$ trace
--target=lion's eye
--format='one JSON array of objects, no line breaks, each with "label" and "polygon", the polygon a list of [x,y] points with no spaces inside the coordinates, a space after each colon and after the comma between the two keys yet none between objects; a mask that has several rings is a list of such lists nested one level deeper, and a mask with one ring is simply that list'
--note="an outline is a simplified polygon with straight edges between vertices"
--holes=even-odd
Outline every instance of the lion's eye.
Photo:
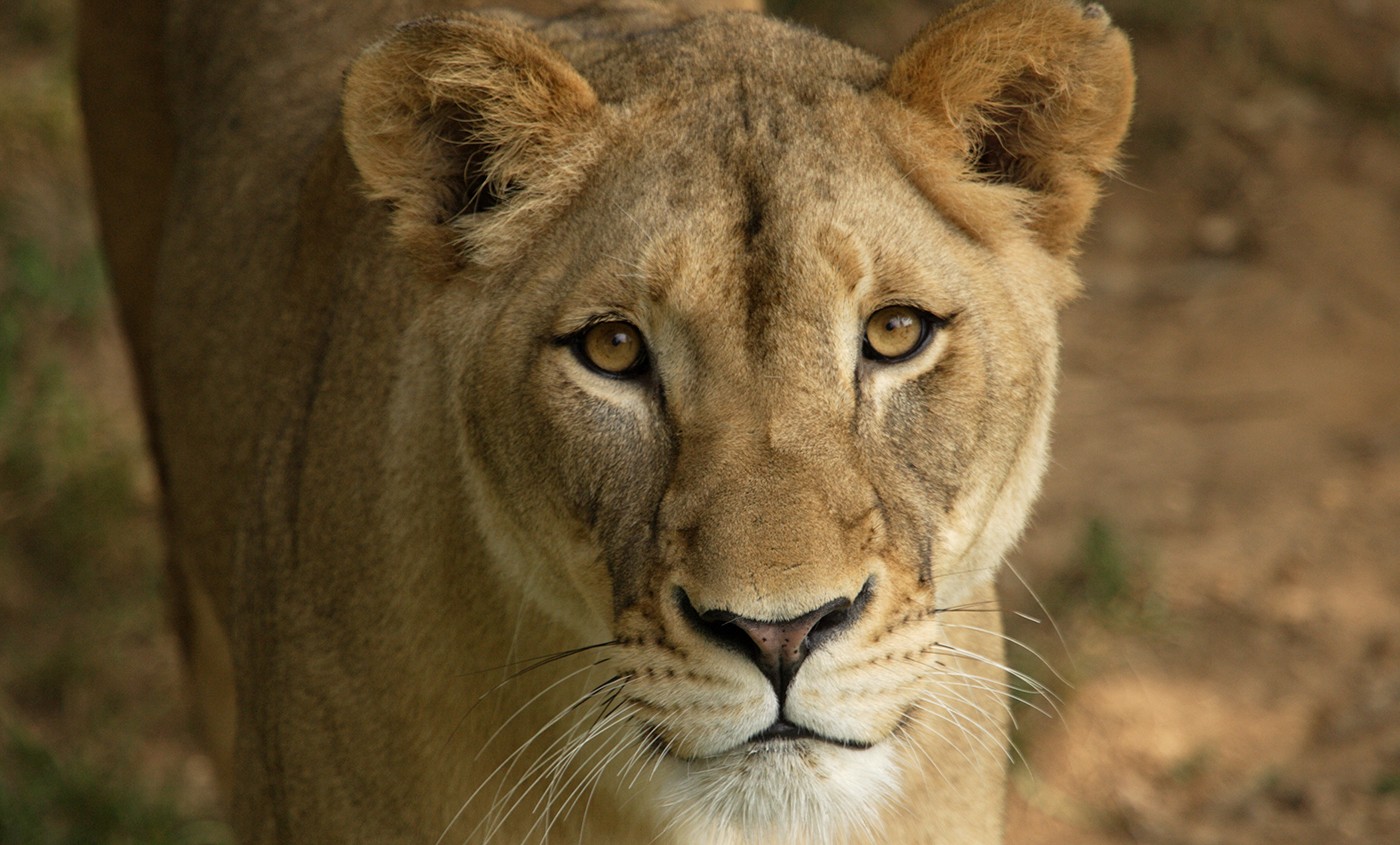
[{"label": "lion's eye", "polygon": [[646,348],[640,332],[634,325],[620,321],[610,321],[594,325],[584,331],[574,343],[575,352],[584,364],[600,374],[620,378],[632,377],[640,374],[645,370],[647,363]]},{"label": "lion's eye", "polygon": [[891,363],[908,359],[921,350],[942,321],[930,314],[910,306],[889,306],[876,311],[867,322],[862,354],[873,361]]}]

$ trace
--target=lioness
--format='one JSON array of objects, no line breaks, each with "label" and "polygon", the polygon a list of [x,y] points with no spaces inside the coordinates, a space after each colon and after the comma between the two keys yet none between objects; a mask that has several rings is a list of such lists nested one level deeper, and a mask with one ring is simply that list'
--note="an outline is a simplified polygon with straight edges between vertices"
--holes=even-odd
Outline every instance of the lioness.
[{"label": "lioness", "polygon": [[82,71],[100,213],[164,489],[174,601],[198,710],[242,843],[991,843],[1001,840],[1008,693],[992,578],[1022,529],[1044,469],[1057,365],[1056,312],[1078,289],[1070,260],[1128,122],[1134,88],[1127,42],[1100,7],[1066,0],[974,0],[928,27],[891,65],[803,29],[739,10],[713,14],[624,0],[540,18],[549,8],[439,12],[433,0],[87,1],[83,13]]}]

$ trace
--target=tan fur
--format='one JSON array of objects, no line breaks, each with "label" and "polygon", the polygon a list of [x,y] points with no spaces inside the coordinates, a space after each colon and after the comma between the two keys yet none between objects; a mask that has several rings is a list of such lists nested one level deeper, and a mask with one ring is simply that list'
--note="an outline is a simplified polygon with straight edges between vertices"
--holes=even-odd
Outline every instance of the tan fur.
[{"label": "tan fur", "polygon": [[[419,1],[337,4],[174,1],[164,17],[163,67],[130,70],[167,81],[169,125],[151,131],[177,140],[163,176],[171,187],[159,231],[121,221],[141,197],[115,178],[101,207],[108,239],[141,256],[116,275],[140,361],[166,494],[172,567],[194,690],[241,842],[993,843],[1001,840],[1007,692],[992,576],[1021,531],[1044,469],[1057,363],[1056,309],[1078,288],[1069,260],[1127,124],[1133,85],[1126,41],[1099,9],[1064,0],[971,2],[924,31],[892,64],[751,13],[704,16],[634,1],[548,20],[517,11],[453,12],[391,28],[431,10]],[[774,689],[728,627],[696,618],[710,611],[774,623],[841,599],[857,601],[851,616],[799,666],[781,715],[822,738],[749,742],[780,713]],[[566,340],[597,319],[628,320],[645,336],[653,369],[638,380],[611,380],[585,368]],[[862,359],[860,334],[869,315],[888,304],[913,305],[950,320],[918,356],[892,365]],[[121,153],[120,133],[97,134],[92,154],[99,173]],[[111,120],[102,80],[87,80],[88,114]],[[152,51],[131,50],[88,68],[147,62]]]}]

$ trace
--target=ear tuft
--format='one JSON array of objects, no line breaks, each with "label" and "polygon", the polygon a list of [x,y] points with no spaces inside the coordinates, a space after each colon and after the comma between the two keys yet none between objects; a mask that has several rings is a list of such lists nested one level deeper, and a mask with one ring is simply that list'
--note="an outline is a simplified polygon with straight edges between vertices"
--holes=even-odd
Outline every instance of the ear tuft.
[{"label": "ear tuft", "polygon": [[917,112],[953,130],[968,171],[981,180],[1014,186],[1028,193],[1032,227],[1044,248],[1057,255],[1072,254],[1097,200],[1099,178],[1113,170],[1132,110],[1134,87],[1131,54],[1126,36],[1113,26],[1102,6],[1069,0],[971,0],[930,25],[893,64],[885,88]]},{"label": "ear tuft", "polygon": [[401,26],[385,40],[367,49],[348,70],[344,91],[343,122],[346,145],[372,196],[393,204],[395,233],[422,259],[462,263],[462,245],[499,207],[529,206],[533,210],[569,191],[565,179],[577,175],[597,113],[597,98],[589,85],[566,61],[527,30],[498,18],[464,14],[419,20]]}]

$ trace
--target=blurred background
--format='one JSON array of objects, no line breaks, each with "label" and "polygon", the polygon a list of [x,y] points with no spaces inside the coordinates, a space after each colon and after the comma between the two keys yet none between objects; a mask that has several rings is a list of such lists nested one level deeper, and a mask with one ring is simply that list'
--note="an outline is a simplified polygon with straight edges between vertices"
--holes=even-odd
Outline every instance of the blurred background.
[{"label": "blurred background", "polygon": [[[1053,466],[1032,528],[1006,573],[1013,665],[1054,691],[1019,709],[1008,841],[1018,844],[1400,843],[1400,0],[1104,0],[1135,43],[1142,87],[1124,174],[1110,186],[1082,263],[1088,291],[1064,316],[1065,360]],[[93,229],[72,71],[73,14],[69,0],[0,0],[0,843],[227,843],[208,765],[191,742],[173,638],[165,625],[155,491]],[[772,9],[889,57],[945,3],[902,0],[771,0]]]}]

